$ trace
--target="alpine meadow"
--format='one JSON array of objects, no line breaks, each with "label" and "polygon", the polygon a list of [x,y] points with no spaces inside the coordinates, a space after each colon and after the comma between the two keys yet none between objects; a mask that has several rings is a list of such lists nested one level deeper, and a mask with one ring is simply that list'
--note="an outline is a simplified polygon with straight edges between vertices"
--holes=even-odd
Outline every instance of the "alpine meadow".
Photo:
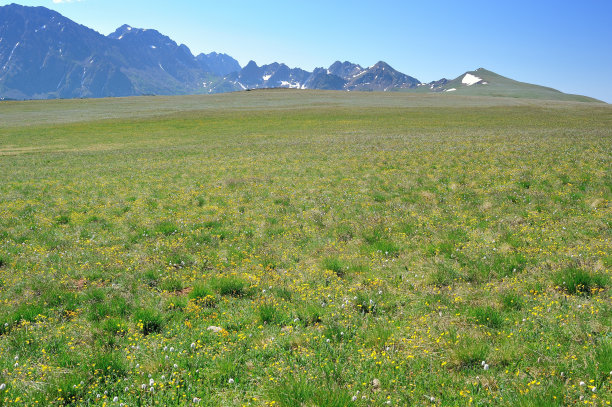
[{"label": "alpine meadow", "polygon": [[612,179],[612,108],[606,104],[439,94],[348,92],[277,89],[214,95],[10,102],[0,102],[0,405],[211,406],[466,406],[604,406],[612,403],[612,252],[610,242]]}]

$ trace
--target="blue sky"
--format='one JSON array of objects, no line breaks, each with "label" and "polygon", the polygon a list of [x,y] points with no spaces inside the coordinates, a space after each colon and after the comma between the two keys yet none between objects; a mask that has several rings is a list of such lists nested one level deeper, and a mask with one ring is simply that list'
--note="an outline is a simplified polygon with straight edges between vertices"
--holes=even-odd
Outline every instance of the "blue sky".
[{"label": "blue sky", "polygon": [[[555,1],[543,0],[390,1],[332,0],[289,1],[121,0],[15,0],[18,4],[49,7],[78,22],[107,35],[123,23],[136,27],[155,29],[188,46],[194,54],[213,51],[229,53],[244,66],[251,58],[260,65],[276,61],[310,70],[318,66],[328,66],[336,60],[348,60],[368,67],[382,59],[395,68],[425,82],[445,77],[454,78],[466,71],[483,67],[517,80],[553,87],[566,92],[588,95],[612,103],[612,0]],[[0,1],[1,6],[14,1]]]}]

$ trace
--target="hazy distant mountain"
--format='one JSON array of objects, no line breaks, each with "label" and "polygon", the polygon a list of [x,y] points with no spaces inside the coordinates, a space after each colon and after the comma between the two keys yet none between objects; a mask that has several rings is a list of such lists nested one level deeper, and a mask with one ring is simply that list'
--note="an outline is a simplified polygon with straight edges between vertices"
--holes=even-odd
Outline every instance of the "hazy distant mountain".
[{"label": "hazy distant mountain", "polygon": [[12,4],[0,8],[0,96],[18,98],[80,97],[121,96],[135,94],[132,83],[120,69],[123,57],[118,46],[114,44],[98,33],[84,26],[77,24],[55,12],[42,7],[24,7]]},{"label": "hazy distant mountain", "polygon": [[305,82],[304,87],[308,89],[336,90],[345,90],[345,86],[347,82],[345,79],[337,75],[329,73],[331,72],[323,68],[316,68],[313,72],[309,79]]},{"label": "hazy distant mountain", "polygon": [[199,54],[196,58],[202,69],[209,71],[218,76],[224,76],[231,73],[240,71],[241,67],[237,61],[229,55],[214,52],[207,54]]},{"label": "hazy distant mountain", "polygon": [[278,87],[301,89],[352,90],[381,91],[415,88],[420,82],[416,79],[395,70],[383,61],[369,68],[363,68],[358,65],[347,62],[342,63],[336,62],[329,69],[317,68],[311,73],[298,68],[291,69],[284,64],[274,63],[260,67],[253,61],[251,61],[239,72],[226,76],[225,80],[235,85],[236,90]]},{"label": "hazy distant mountain", "polygon": [[344,79],[348,80],[352,79],[364,71],[364,69],[360,65],[356,64],[346,61],[344,62],[336,61],[328,68],[327,73],[330,74],[335,75]]},{"label": "hazy distant mountain", "polygon": [[346,90],[371,90],[384,91],[401,89],[414,88],[421,83],[416,79],[397,71],[384,62],[380,61],[372,67],[362,70],[359,74],[353,75],[345,86]]},{"label": "hazy distant mountain", "polygon": [[230,55],[215,53],[193,55],[187,46],[178,44],[168,37],[153,29],[142,29],[124,25],[108,36],[102,35],[93,30],[69,20],[56,12],[42,7],[28,7],[13,4],[0,7],[0,99],[59,98],[123,96],[147,94],[174,94],[215,93],[263,88],[323,89],[327,90],[368,91],[441,92],[460,94],[521,97],[566,100],[595,101],[590,98],[562,93],[553,89],[515,81],[483,69],[468,72],[453,80],[443,79],[425,84],[408,75],[401,73],[382,61],[367,69],[350,62],[335,61],[329,68],[317,68],[312,72],[275,62],[261,67],[251,60],[243,69]]},{"label": "hazy distant mountain", "polygon": [[304,70],[297,68],[290,69],[287,65],[280,63],[273,63],[259,67],[254,61],[250,61],[241,71],[226,76],[224,80],[235,85],[236,90],[246,89],[269,88],[281,87],[299,89],[306,89],[304,85],[308,79],[312,74]]},{"label": "hazy distant mountain", "polygon": [[165,94],[198,93],[208,91],[207,86],[217,78],[210,70],[204,69],[185,45],[178,45],[169,38],[154,30],[135,29],[125,24],[107,37],[62,16],[58,13],[42,7],[26,7],[13,4],[0,8],[0,98],[57,98],[123,96],[146,94]]},{"label": "hazy distant mountain", "polygon": [[185,93],[198,92],[205,88],[210,75],[210,69],[204,69],[192,54],[188,47],[183,44],[179,45],[168,37],[155,30],[134,28],[127,25],[123,25],[108,36],[119,48],[123,57],[122,71],[130,79],[138,93],[165,94]]}]

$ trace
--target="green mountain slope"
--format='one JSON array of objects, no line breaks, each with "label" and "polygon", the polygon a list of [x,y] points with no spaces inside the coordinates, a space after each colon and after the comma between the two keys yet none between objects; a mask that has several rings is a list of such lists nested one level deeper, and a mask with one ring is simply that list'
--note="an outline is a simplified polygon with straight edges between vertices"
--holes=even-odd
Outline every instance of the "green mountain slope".
[{"label": "green mountain slope", "polygon": [[438,87],[434,86],[431,90],[457,93],[462,95],[491,96],[554,100],[565,101],[594,102],[600,102],[599,100],[585,96],[568,94],[564,93],[552,88],[516,81],[480,67],[478,70],[467,72],[452,80]]}]

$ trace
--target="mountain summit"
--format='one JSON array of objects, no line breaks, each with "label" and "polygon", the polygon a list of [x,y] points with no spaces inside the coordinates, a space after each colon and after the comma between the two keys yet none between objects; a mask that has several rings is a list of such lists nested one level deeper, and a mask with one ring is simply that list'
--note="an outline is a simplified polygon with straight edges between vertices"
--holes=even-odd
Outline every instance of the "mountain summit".
[{"label": "mountain summit", "polygon": [[188,47],[153,29],[134,28],[126,24],[106,36],[64,17],[58,13],[43,7],[28,7],[12,4],[0,8],[0,99],[34,99],[123,96],[150,94],[184,94],[215,93],[263,88],[319,89],[331,90],[366,91],[439,92],[462,94],[586,101],[595,101],[590,98],[562,93],[553,89],[515,81],[481,68],[464,74],[453,80],[443,79],[426,84],[394,69],[382,60],[367,69],[348,61],[337,61],[327,68],[317,68],[311,72],[276,62],[261,66],[252,61],[242,68],[236,60],[229,55],[215,52],[194,56]]},{"label": "mountain summit", "polygon": [[55,12],[42,7],[26,7],[13,4],[0,8],[0,96],[18,98],[84,97],[119,96],[134,94],[135,90],[131,82],[121,69],[121,53],[118,47],[96,32],[84,26],[77,24]]},{"label": "mountain summit", "polygon": [[43,7],[27,7],[14,4],[0,8],[0,98],[20,99],[125,96],[147,94],[181,94],[206,92],[209,85],[220,77],[208,65],[209,63],[219,69],[219,58],[228,66],[240,67],[236,61],[227,56],[209,55],[206,61],[196,59],[186,45],[179,45],[169,38],[155,30],[134,28],[125,24],[107,37]]},{"label": "mountain summit", "polygon": [[429,84],[432,91],[441,92],[451,92],[462,95],[469,95],[523,98],[556,100],[575,101],[592,102],[597,100],[584,96],[566,94],[552,88],[530,84],[513,80],[483,68],[478,68],[477,70],[465,72],[465,73],[452,80],[446,80],[434,82]]}]

